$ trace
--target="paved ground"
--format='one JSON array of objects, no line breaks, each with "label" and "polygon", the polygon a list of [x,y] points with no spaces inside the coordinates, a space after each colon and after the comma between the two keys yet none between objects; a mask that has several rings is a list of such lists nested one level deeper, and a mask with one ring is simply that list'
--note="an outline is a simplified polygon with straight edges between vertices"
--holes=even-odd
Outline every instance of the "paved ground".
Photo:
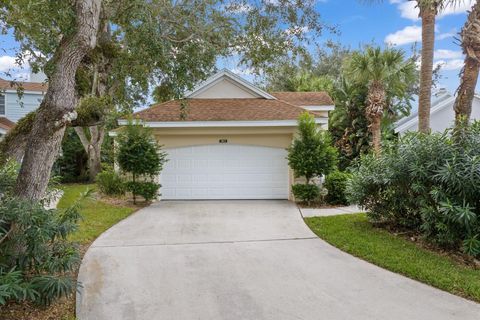
[{"label": "paved ground", "polygon": [[303,217],[329,216],[347,214],[353,214],[357,213],[364,212],[364,210],[355,205],[351,205],[349,206],[342,206],[327,208],[302,208],[300,209]]},{"label": "paved ground", "polygon": [[379,268],[342,252],[315,237],[304,224],[296,206],[286,201],[196,201],[192,202],[160,202],[140,211],[103,234],[88,250],[79,273],[79,279],[83,284],[77,303],[77,315],[80,320],[125,319],[231,320],[348,319],[387,319],[391,320],[404,319],[443,319],[479,320],[480,305],[443,292]]}]

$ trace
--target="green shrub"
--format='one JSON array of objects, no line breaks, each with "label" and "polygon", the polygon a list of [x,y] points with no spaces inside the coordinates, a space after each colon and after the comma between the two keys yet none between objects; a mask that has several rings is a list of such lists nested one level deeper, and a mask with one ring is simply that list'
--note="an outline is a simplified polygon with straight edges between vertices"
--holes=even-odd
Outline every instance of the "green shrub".
[{"label": "green shrub", "polygon": [[420,232],[427,238],[445,247],[461,248],[469,255],[480,256],[480,162],[480,124],[476,123],[462,131],[462,136],[455,138],[448,133],[427,135],[418,133],[410,133],[400,139],[398,143],[387,147],[378,157],[370,156],[363,157],[358,167],[353,170],[354,174],[347,187],[349,201],[362,205],[369,211],[368,215],[372,220],[390,222]]},{"label": "green shrub", "polygon": [[98,174],[97,173],[96,182],[100,192],[106,195],[113,196],[120,196],[125,194],[125,183],[121,176],[112,169],[107,169]]},{"label": "green shrub", "polygon": [[132,193],[134,203],[136,203],[136,195],[140,193],[147,201],[153,199],[158,191],[159,186],[153,182],[155,178],[161,171],[166,160],[166,153],[162,151],[151,131],[147,128],[140,125],[129,122],[128,126],[123,127],[117,139],[118,143],[117,161],[122,171],[131,175],[132,180],[127,187]]},{"label": "green shrub", "polygon": [[155,199],[158,195],[158,191],[160,187],[160,185],[156,183],[147,181],[145,182],[141,181],[143,182],[135,181],[137,182],[130,181],[126,183],[126,187],[128,191],[132,192],[134,194],[142,196],[146,201],[150,201]]},{"label": "green shrub", "polygon": [[350,178],[351,174],[344,172],[339,171],[335,171],[326,176],[324,186],[328,191],[326,198],[327,202],[331,204],[335,204],[348,205],[349,203],[345,193],[347,182]]},{"label": "green shrub", "polygon": [[332,145],[330,136],[328,132],[319,129],[313,116],[306,112],[298,118],[298,137],[295,138],[292,144],[288,149],[288,160],[289,166],[293,169],[295,177],[305,177],[307,185],[311,179],[325,175],[335,170],[337,162],[337,151]]},{"label": "green shrub", "polygon": [[313,201],[315,201],[320,195],[320,190],[318,186],[313,184],[294,184],[296,185],[292,185],[292,192],[296,199],[300,199],[301,201],[306,203],[309,204]]},{"label": "green shrub", "polygon": [[80,261],[79,251],[76,244],[68,240],[68,236],[77,229],[77,223],[80,218],[78,202],[71,207],[63,211],[45,209],[41,202],[35,202],[8,197],[0,200],[0,306],[12,301],[22,301],[26,300],[41,304],[48,305],[55,299],[71,294],[76,289],[76,283],[73,273]]}]

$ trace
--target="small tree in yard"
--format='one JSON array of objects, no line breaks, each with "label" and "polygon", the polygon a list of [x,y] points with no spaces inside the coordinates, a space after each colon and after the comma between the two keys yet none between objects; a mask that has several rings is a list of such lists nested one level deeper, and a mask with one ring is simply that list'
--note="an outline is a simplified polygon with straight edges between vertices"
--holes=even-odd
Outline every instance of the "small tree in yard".
[{"label": "small tree in yard", "polygon": [[337,160],[337,151],[331,144],[329,133],[318,129],[313,116],[306,112],[299,117],[298,124],[298,137],[295,138],[288,150],[288,159],[289,165],[293,170],[296,178],[303,177],[307,180],[305,184],[295,184],[292,188],[294,196],[310,204],[319,194],[319,189],[317,185],[310,183],[313,178],[322,176],[331,172],[336,168]]},{"label": "small tree in yard", "polygon": [[160,173],[166,160],[166,154],[157,143],[154,137],[149,129],[137,124],[129,123],[123,130],[118,138],[118,148],[117,161],[119,166],[122,171],[131,175],[132,180],[126,183],[127,190],[132,192],[135,205],[136,203],[136,196],[141,195],[147,201],[154,199],[160,187],[154,180],[156,176]]}]

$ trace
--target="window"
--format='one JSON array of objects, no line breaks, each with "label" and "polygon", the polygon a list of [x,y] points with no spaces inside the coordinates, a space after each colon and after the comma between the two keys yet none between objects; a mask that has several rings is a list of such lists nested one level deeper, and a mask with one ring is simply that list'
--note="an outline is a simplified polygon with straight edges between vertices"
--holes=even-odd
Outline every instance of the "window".
[{"label": "window", "polygon": [[5,115],[5,95],[1,94],[0,95],[0,115]]}]

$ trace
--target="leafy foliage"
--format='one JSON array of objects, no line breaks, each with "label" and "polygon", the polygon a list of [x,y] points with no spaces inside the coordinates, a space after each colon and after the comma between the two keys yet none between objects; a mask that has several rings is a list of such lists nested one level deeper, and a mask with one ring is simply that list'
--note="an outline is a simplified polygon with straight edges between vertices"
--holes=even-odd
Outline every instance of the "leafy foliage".
[{"label": "leafy foliage", "polygon": [[306,112],[299,117],[298,124],[298,137],[295,138],[292,144],[288,149],[288,159],[289,165],[293,170],[296,177],[305,177],[308,184],[312,178],[328,174],[335,169],[337,161],[337,152],[335,148],[331,146],[331,140],[328,132],[324,131],[318,129],[313,116]]},{"label": "leafy foliage", "polygon": [[41,203],[9,197],[0,201],[0,306],[12,300],[17,301],[27,300],[37,303],[48,305],[55,299],[71,294],[76,287],[76,283],[71,273],[76,267],[80,261],[77,245],[68,240],[68,236],[77,229],[77,224],[80,218],[78,202],[63,211],[45,209]]},{"label": "leafy foliage", "polygon": [[348,205],[348,201],[346,197],[345,191],[346,189],[347,183],[351,176],[349,173],[340,171],[335,171],[326,176],[324,186],[328,191],[326,198],[327,202],[331,204],[335,204]]},{"label": "leafy foliage", "polygon": [[411,133],[401,138],[399,142],[390,146],[378,157],[364,156],[359,165],[355,168],[353,177],[347,188],[350,201],[360,204],[369,210],[369,217],[375,221],[385,221],[421,232],[430,240],[447,247],[460,247],[468,254],[478,256],[480,248],[480,196],[480,183],[480,125],[477,123],[464,129],[461,139],[454,138],[448,133],[427,135],[418,133]]},{"label": "leafy foliage", "polygon": [[87,165],[87,156],[86,152],[73,128],[67,128],[62,141],[62,150],[53,167],[53,174],[59,177],[62,183],[80,182],[84,182],[88,180]]},{"label": "leafy foliage", "polygon": [[292,192],[295,198],[300,200],[305,203],[309,204],[319,198],[320,194],[320,189],[318,185],[312,184],[296,184],[292,185]]},{"label": "leafy foliage", "polygon": [[18,171],[18,165],[15,161],[11,160],[5,163],[4,165],[0,165],[0,200],[5,197],[12,196],[13,189],[16,182]]},{"label": "leafy foliage", "polygon": [[158,191],[160,187],[161,186],[157,183],[149,181],[144,181],[140,182],[136,181],[130,181],[126,183],[126,189],[134,194],[142,196],[146,201],[150,201],[155,199],[158,195]]},{"label": "leafy foliage", "polygon": [[[135,203],[137,192],[140,190],[148,196],[151,194],[148,192],[152,190],[151,186],[140,187],[137,185],[142,183],[146,184],[153,183],[156,177],[161,171],[166,160],[166,153],[162,151],[160,147],[149,129],[137,124],[130,123],[123,128],[118,137],[118,149],[117,160],[121,170],[126,173],[131,174],[133,183],[130,189],[132,191]],[[150,181],[137,181],[138,178]]]},{"label": "leafy foliage", "polygon": [[97,175],[96,179],[96,183],[98,187],[100,192],[106,195],[113,196],[120,196],[125,194],[126,188],[125,183],[121,176],[112,169],[108,168]]}]

